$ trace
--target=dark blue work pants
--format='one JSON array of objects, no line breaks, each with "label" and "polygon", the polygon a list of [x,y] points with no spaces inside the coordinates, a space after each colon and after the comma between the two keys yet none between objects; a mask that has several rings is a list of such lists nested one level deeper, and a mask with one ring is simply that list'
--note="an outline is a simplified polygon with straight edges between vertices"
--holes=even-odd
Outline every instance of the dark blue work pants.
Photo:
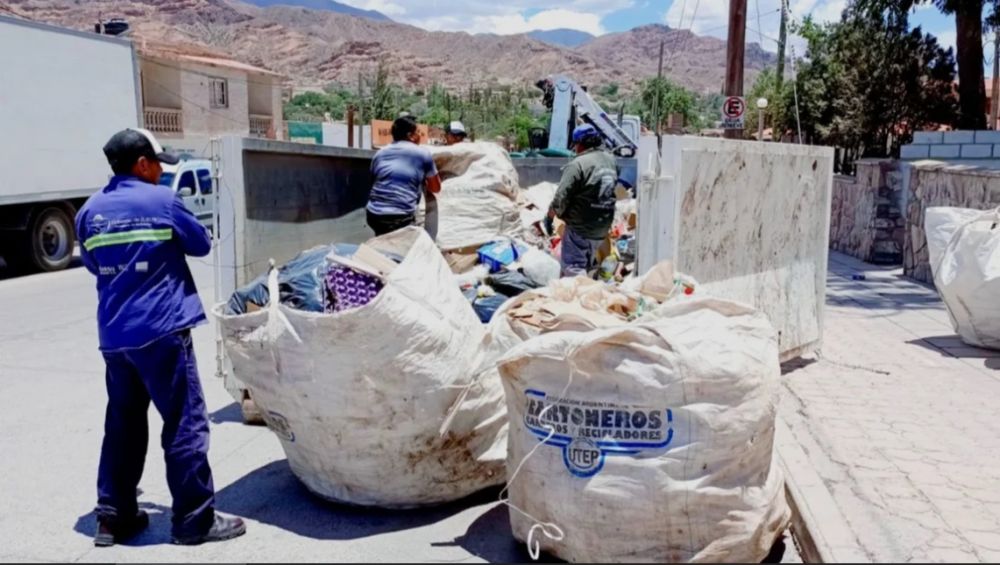
[{"label": "dark blue work pants", "polygon": [[561,273],[563,277],[589,276],[589,272],[596,267],[597,252],[604,239],[592,240],[585,238],[566,226],[562,240],[561,249]]},{"label": "dark blue work pants", "polygon": [[165,457],[168,483],[173,499],[172,516],[174,536],[201,535],[209,529],[214,518],[214,486],[207,455],[209,444],[209,428],[206,407],[198,374],[190,331],[182,331],[162,338],[140,349],[104,353],[108,401],[98,479],[98,516],[129,519],[137,513],[137,489],[143,470],[148,444],[148,407],[151,400],[163,419],[161,442]]}]

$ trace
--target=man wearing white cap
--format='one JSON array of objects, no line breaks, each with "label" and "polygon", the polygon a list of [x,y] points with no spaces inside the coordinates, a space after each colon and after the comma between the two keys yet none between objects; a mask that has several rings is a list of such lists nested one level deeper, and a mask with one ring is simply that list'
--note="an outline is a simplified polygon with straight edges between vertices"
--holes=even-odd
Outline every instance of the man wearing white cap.
[{"label": "man wearing white cap", "polygon": [[464,142],[467,136],[466,130],[464,124],[460,121],[455,120],[451,122],[445,130],[446,145],[453,145]]},{"label": "man wearing white cap", "polygon": [[103,148],[114,175],[107,186],[89,198],[75,219],[85,267],[97,277],[99,343],[106,365],[107,406],[98,477],[97,531],[93,543],[104,548],[132,538],[148,526],[149,517],[138,505],[137,490],[146,460],[148,437],[147,413],[151,401],[163,418],[161,441],[165,456],[167,481],[173,500],[172,537],[175,544],[192,545],[235,538],[247,530],[242,520],[216,513],[214,485],[207,454],[209,445],[209,422],[190,331],[207,320],[185,256],[203,257],[211,251],[211,241],[204,227],[170,188],[158,184],[164,164],[178,164],[178,157],[165,151],[149,131],[141,129],[126,129],[115,134]]}]

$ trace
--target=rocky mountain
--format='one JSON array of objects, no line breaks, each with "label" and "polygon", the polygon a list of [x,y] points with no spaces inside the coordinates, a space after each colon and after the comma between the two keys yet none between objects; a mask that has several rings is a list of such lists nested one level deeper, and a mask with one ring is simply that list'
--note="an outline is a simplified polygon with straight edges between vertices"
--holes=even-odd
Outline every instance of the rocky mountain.
[{"label": "rocky mountain", "polygon": [[380,21],[393,21],[389,17],[382,13],[374,10],[365,10],[357,8],[332,0],[245,0],[251,4],[260,7],[267,7],[280,5],[293,6],[316,10],[330,11],[337,13]]},{"label": "rocky mountain", "polygon": [[[656,74],[659,41],[666,42],[665,74],[676,82],[699,92],[718,92],[723,82],[725,63],[725,41],[659,25],[644,26],[625,32],[600,36],[575,49],[544,43],[527,35],[472,35],[462,32],[432,32],[396,22],[357,17],[333,11],[282,5],[262,7],[235,0],[2,0],[9,10],[33,19],[79,29],[91,29],[98,18],[122,17],[128,19],[138,40],[176,42],[214,49],[248,63],[266,67],[285,75],[298,85],[322,86],[333,82],[356,85],[359,74],[371,74],[380,60],[388,64],[395,81],[411,86],[428,86],[435,82],[457,89],[472,85],[499,84],[529,85],[549,74],[566,73],[587,86],[617,82],[626,91],[642,79]],[[752,44],[747,51],[747,81],[752,81],[756,73],[775,58]]]},{"label": "rocky mountain", "polygon": [[[703,92],[720,92],[724,81],[726,45],[725,41],[713,37],[696,35],[687,30],[677,30],[661,24],[653,24],[635,28],[625,33],[609,34],[595,38],[575,51],[581,55],[598,62],[601,66],[618,70],[622,77],[643,77],[654,76],[657,71],[660,41],[664,42],[664,74],[673,80],[687,87]],[[765,51],[756,43],[749,43],[746,48],[745,65],[748,88],[758,72],[777,61],[776,55]]]},{"label": "rocky mountain", "polygon": [[594,39],[596,37],[589,33],[577,30],[560,28],[551,30],[538,30],[527,33],[528,36],[548,44],[565,47],[574,48],[578,47]]}]

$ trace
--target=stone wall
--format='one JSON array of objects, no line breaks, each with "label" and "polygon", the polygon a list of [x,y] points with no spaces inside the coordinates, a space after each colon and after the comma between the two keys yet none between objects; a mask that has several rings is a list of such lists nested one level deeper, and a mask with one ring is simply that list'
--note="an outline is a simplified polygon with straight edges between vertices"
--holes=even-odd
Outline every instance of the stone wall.
[{"label": "stone wall", "polygon": [[907,226],[904,244],[904,274],[919,281],[933,282],[926,244],[926,236],[924,232],[924,212],[928,207],[939,206],[961,207],[986,210],[1000,206],[1000,171],[963,165],[954,165],[933,161],[922,161],[909,165],[903,175],[908,178],[906,189],[906,214]]},{"label": "stone wall", "polygon": [[885,160],[865,160],[857,162],[857,175],[853,177],[839,175],[834,178],[831,213],[830,248],[866,261],[878,264],[897,265],[901,263],[905,229],[902,211],[902,175],[897,162]]}]

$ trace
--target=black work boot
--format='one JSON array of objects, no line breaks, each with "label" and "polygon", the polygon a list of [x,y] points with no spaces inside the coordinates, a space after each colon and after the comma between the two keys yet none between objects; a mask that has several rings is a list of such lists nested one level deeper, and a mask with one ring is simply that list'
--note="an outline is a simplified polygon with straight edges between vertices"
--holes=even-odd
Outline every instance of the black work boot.
[{"label": "black work boot", "polygon": [[98,524],[97,531],[94,538],[94,545],[98,547],[109,547],[119,542],[125,541],[135,536],[146,528],[149,523],[149,519],[148,515],[145,511],[139,510],[133,518],[124,520],[117,518],[99,516],[97,520]]},{"label": "black work boot", "polygon": [[209,531],[201,535],[187,536],[174,536],[172,540],[174,544],[181,545],[199,545],[203,543],[210,542],[224,541],[241,536],[246,532],[246,527],[242,519],[235,517],[225,516],[216,512],[213,523]]}]

